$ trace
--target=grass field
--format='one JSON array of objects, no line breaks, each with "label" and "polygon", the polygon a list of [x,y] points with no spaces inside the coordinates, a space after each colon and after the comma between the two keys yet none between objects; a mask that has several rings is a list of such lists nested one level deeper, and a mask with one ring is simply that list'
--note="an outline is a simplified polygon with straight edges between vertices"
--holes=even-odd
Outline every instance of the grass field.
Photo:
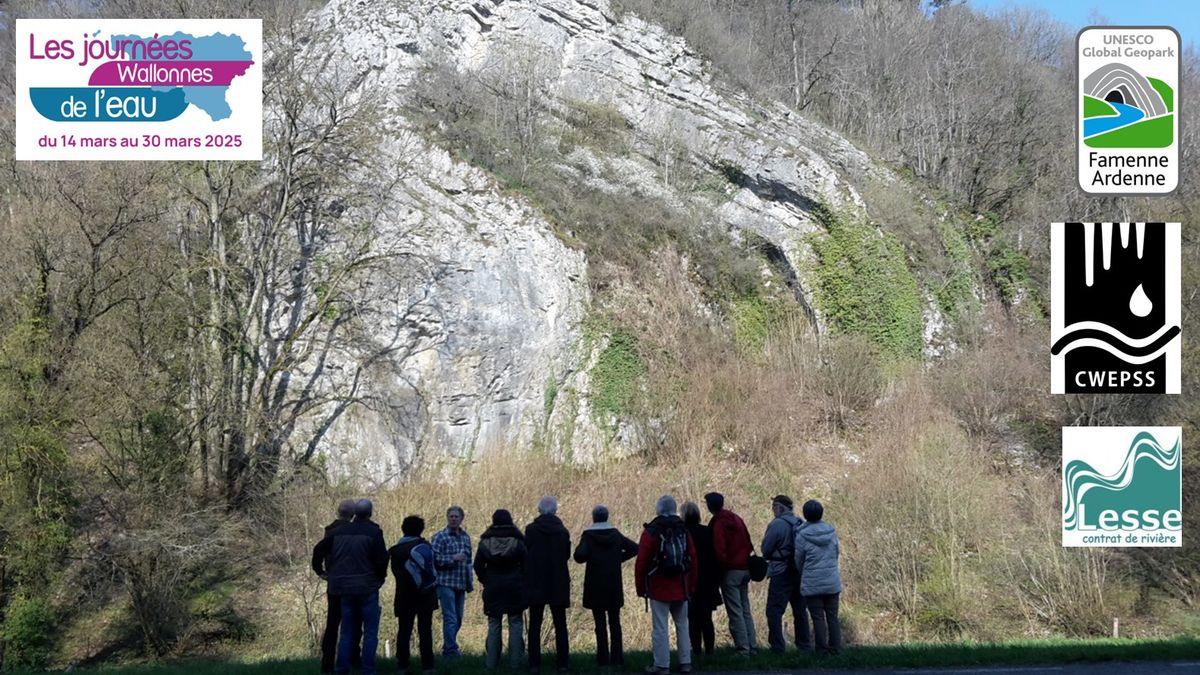
[{"label": "grass field", "polygon": [[[1114,661],[1156,661],[1200,659],[1200,639],[1174,639],[1170,640],[1048,640],[995,643],[921,643],[905,645],[851,646],[839,657],[821,658],[810,655],[800,657],[793,653],[778,655],[761,652],[749,661],[728,650],[720,650],[711,657],[695,659],[695,670],[711,672],[759,670],[770,671],[823,668],[918,667],[1002,665],[1041,665]],[[313,675],[319,671],[317,659],[254,662],[192,661],[178,663],[96,668],[79,671],[123,675]],[[485,672],[482,655],[468,655],[451,665],[438,659],[438,673],[444,675],[466,675]],[[597,672],[592,654],[579,653],[572,656],[571,673]],[[637,673],[650,663],[649,652],[632,652],[627,654],[626,672]],[[394,660],[380,658],[379,671],[385,673],[397,672]]]}]

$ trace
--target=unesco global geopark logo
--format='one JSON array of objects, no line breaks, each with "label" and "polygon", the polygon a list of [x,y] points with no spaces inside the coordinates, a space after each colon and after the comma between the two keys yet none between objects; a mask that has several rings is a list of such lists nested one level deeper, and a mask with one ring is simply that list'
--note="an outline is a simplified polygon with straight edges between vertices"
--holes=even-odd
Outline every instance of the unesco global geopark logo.
[{"label": "unesco global geopark logo", "polygon": [[21,160],[127,160],[150,159],[260,160],[262,141],[262,41],[260,20],[173,19],[135,20],[68,19],[62,20],[17,20],[17,158]]},{"label": "unesco global geopark logo", "polygon": [[1083,191],[1098,194],[1166,194],[1176,189],[1179,177],[1180,45],[1179,34],[1169,27],[1095,26],[1082,29],[1077,38],[1078,123],[1077,129],[1078,181]]}]

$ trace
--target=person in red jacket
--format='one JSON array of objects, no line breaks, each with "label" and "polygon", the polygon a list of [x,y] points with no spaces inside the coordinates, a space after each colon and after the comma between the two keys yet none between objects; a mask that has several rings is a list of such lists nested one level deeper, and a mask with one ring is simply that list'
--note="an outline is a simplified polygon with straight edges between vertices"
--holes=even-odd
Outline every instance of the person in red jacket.
[{"label": "person in red jacket", "polygon": [[736,650],[740,655],[749,656],[756,651],[756,633],[749,601],[749,560],[752,550],[751,538],[747,527],[740,517],[724,507],[724,497],[720,493],[710,492],[704,496],[707,507],[713,515],[710,521],[713,535],[716,557],[722,571],[722,595],[728,616],[730,631]]},{"label": "person in red jacket", "polygon": [[692,673],[691,647],[688,624],[688,601],[696,589],[697,576],[695,567],[696,553],[694,542],[685,525],[677,514],[677,504],[673,497],[665,495],[656,502],[656,518],[645,525],[640,539],[635,567],[635,582],[638,596],[648,598],[652,614],[652,649],[654,663],[645,670],[649,675],[670,675],[670,656],[669,619],[675,623],[680,673]]}]

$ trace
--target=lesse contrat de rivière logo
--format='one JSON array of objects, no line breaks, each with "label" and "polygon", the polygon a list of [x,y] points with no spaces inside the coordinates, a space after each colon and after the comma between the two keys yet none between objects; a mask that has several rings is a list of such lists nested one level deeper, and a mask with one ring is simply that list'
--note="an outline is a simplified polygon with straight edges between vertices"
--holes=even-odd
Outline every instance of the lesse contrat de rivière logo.
[{"label": "lesse contrat de rivi\u00e8re logo", "polygon": [[1053,223],[1051,231],[1051,393],[1179,393],[1181,328],[1180,289],[1180,227],[1178,223]]},{"label": "lesse contrat de rivi\u00e8re logo", "polygon": [[1063,498],[1063,546],[1182,547],[1181,452],[1182,440],[1180,427],[1064,427],[1063,432]]}]

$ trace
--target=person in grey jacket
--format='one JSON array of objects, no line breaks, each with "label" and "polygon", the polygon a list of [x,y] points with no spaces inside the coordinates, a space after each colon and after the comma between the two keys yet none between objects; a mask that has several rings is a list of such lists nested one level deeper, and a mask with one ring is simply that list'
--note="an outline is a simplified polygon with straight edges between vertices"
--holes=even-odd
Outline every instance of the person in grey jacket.
[{"label": "person in grey jacket", "polygon": [[783,619],[790,604],[793,618],[795,646],[802,651],[811,651],[811,644],[809,626],[800,587],[801,575],[795,564],[794,549],[795,531],[800,522],[793,512],[793,500],[785,495],[776,495],[772,501],[772,511],[775,517],[767,527],[761,546],[762,556],[769,561],[768,576],[769,581],[766,604],[766,616],[768,627],[768,642],[773,653],[784,653],[786,649],[786,640],[783,629]]},{"label": "person in grey jacket", "polygon": [[839,567],[839,543],[835,529],[823,521],[823,508],[819,501],[809,500],[803,506],[802,513],[806,522],[797,528],[794,546],[796,566],[801,574],[801,591],[812,619],[816,649],[819,654],[838,654],[841,647],[841,634],[838,613],[839,596],[842,589]]}]

